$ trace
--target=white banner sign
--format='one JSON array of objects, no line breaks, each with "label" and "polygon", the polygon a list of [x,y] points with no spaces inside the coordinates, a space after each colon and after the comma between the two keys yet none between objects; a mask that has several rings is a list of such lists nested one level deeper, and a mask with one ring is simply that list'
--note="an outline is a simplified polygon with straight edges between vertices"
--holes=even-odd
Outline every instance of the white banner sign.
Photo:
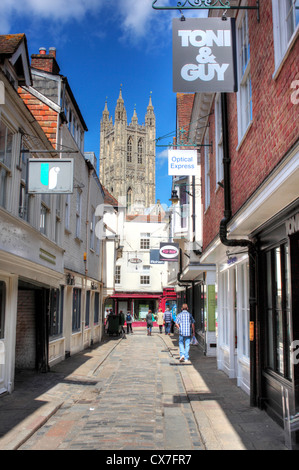
[{"label": "white banner sign", "polygon": [[168,150],[168,174],[172,176],[183,176],[196,175],[197,169],[197,150]]}]

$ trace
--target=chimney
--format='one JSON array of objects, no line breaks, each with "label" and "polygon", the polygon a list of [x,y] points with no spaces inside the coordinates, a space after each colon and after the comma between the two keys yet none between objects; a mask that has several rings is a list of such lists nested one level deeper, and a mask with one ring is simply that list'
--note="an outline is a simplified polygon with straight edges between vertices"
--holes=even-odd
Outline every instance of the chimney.
[{"label": "chimney", "polygon": [[54,47],[50,47],[49,50],[49,55],[53,56],[56,60],[56,48]]},{"label": "chimney", "polygon": [[53,47],[49,48],[49,52],[47,55],[47,51],[46,48],[42,47],[40,48],[39,49],[39,54],[32,54],[31,57],[31,67],[37,69],[54,74],[59,74],[60,69],[57,63],[56,58],[56,48]]}]

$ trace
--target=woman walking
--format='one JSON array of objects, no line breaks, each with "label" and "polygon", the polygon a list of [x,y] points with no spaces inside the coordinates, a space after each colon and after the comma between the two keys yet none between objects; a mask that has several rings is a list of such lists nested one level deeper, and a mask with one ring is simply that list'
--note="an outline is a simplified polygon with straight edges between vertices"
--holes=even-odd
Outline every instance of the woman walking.
[{"label": "woman walking", "polygon": [[162,333],[163,326],[164,322],[163,317],[163,313],[162,308],[159,308],[159,310],[157,314],[157,325],[158,323],[160,333]]},{"label": "woman walking", "polygon": [[146,314],[147,331],[147,335],[150,336],[151,336],[152,327],[153,327],[152,311],[150,310],[149,309],[147,316]]}]

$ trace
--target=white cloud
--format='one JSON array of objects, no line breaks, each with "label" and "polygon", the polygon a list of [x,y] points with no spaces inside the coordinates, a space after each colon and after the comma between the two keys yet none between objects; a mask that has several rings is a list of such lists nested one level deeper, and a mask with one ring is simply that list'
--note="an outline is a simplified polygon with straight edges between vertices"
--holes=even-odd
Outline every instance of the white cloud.
[{"label": "white cloud", "polygon": [[66,22],[73,19],[77,20],[83,17],[86,13],[99,10],[102,6],[105,0],[72,0],[71,2],[68,0],[24,0],[20,1],[12,0],[1,0],[0,7],[0,26],[2,34],[10,32],[11,25],[15,16],[38,17],[42,19],[51,19],[54,21]]},{"label": "white cloud", "polygon": [[168,162],[168,148],[165,149],[159,152],[157,152],[156,157],[156,166],[157,168],[161,168],[164,164]]}]

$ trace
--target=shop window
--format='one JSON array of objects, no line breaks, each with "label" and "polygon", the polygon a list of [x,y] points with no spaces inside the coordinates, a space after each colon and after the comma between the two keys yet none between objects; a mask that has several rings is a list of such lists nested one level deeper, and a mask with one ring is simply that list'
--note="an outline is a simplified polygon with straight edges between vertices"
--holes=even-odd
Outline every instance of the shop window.
[{"label": "shop window", "polygon": [[81,318],[81,289],[75,288],[73,290],[73,295],[72,316],[72,330],[73,332],[78,331],[80,330],[81,324],[80,326]]},{"label": "shop window", "polygon": [[5,292],[6,294],[5,283],[2,281],[0,281],[0,339],[4,339],[5,317]]},{"label": "shop window", "polygon": [[269,251],[265,254],[266,266],[266,308],[267,344],[267,366],[279,374],[288,379],[292,379],[292,370],[290,360],[291,337],[290,332],[291,319],[290,316],[290,301],[289,264],[288,248],[287,244],[283,244]]},{"label": "shop window", "polygon": [[50,296],[50,316],[49,323],[50,327],[49,334],[51,336],[59,336],[62,334],[63,320],[63,308],[64,292],[64,288],[62,285],[61,290],[57,289],[52,289]]},{"label": "shop window", "polygon": [[94,303],[94,324],[98,324],[99,322],[99,293],[97,292],[95,292]]},{"label": "shop window", "polygon": [[88,327],[89,327],[90,321],[90,291],[87,291],[86,294],[86,304],[85,321],[85,326]]}]

